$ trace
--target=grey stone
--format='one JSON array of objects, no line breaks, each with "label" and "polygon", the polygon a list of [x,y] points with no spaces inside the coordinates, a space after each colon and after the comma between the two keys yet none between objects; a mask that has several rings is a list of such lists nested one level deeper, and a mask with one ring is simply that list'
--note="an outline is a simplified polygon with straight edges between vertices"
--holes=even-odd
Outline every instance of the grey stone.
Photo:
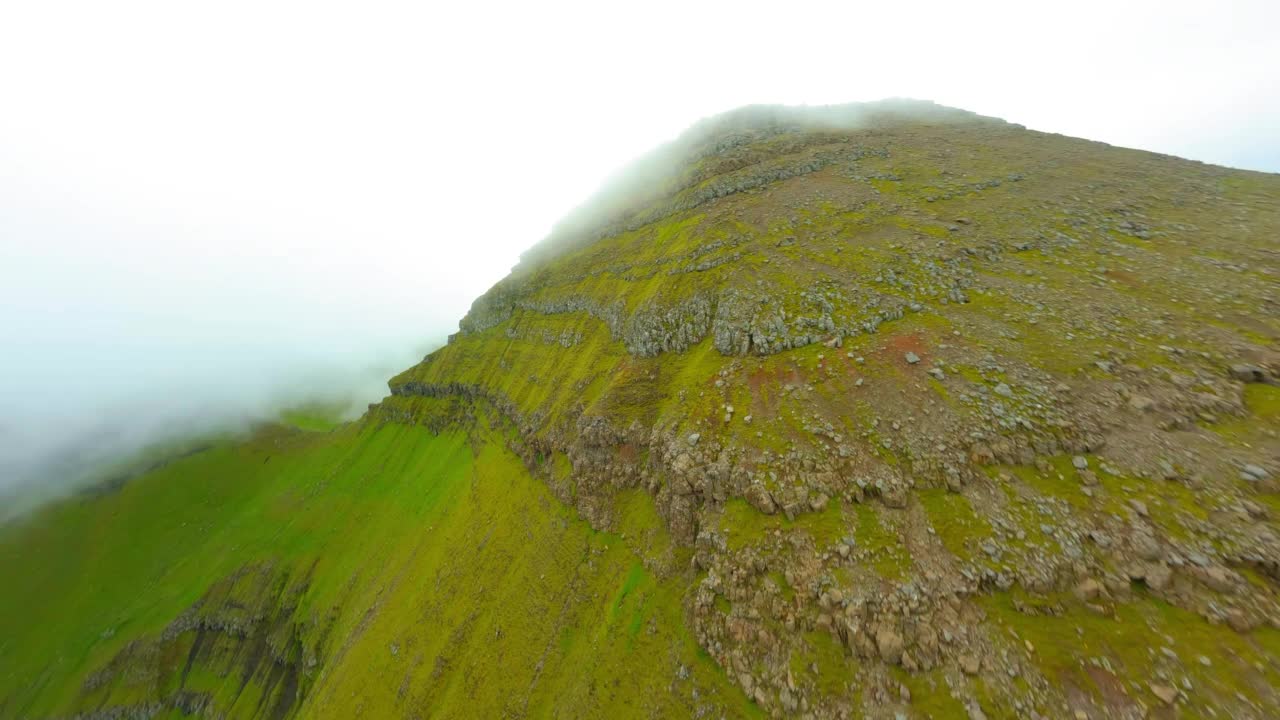
[{"label": "grey stone", "polygon": [[1230,374],[1232,378],[1239,381],[1249,383],[1266,382],[1266,371],[1259,366],[1247,364],[1237,364],[1230,367]]},{"label": "grey stone", "polygon": [[1173,704],[1177,699],[1179,695],[1179,691],[1175,688],[1155,683],[1150,683],[1149,687],[1152,693],[1163,703],[1167,705]]},{"label": "grey stone", "polygon": [[904,648],[903,640],[900,635],[891,629],[883,629],[876,633],[876,645],[882,659],[891,664],[897,664],[901,661]]},{"label": "grey stone", "polygon": [[1269,475],[1268,471],[1264,468],[1255,464],[1245,464],[1242,469],[1242,474],[1246,479],[1255,480],[1261,480],[1267,478]]}]

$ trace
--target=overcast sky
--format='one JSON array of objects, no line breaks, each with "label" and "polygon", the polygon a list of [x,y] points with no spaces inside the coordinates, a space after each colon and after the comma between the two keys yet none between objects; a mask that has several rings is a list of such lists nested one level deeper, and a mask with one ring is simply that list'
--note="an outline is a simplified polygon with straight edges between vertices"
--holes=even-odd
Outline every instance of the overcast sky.
[{"label": "overcast sky", "polygon": [[747,103],[831,103],[899,96],[928,99],[1052,131],[1246,168],[1280,172],[1280,13],[1275,2],[874,3],[838,2],[450,3],[40,2],[0,4],[0,488],[93,437],[138,440],[185,417],[205,422],[259,415],[310,393],[357,391],[363,400],[376,399],[391,368],[404,367],[455,327],[473,298],[506,273],[520,254],[614,170],[701,117]]}]

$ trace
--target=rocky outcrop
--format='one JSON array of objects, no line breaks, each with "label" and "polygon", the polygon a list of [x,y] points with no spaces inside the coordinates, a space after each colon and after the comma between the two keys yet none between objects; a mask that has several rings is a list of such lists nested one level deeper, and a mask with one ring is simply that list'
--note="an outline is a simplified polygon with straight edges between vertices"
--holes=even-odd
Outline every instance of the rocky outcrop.
[{"label": "rocky outcrop", "polygon": [[[298,706],[322,662],[323,647],[315,642],[326,637],[328,628],[310,627],[315,619],[297,617],[298,603],[309,586],[309,572],[293,577],[287,571],[266,565],[242,568],[208,589],[203,597],[154,636],[137,639],[124,646],[110,661],[85,679],[78,704],[88,709],[72,716],[84,720],[107,720],[155,717],[171,711],[203,717],[224,717],[225,711],[209,692],[186,689],[192,671],[238,677],[240,693],[251,683],[261,698],[252,716],[282,720]],[[154,699],[140,703],[131,700],[140,695]],[[175,653],[184,658],[180,664],[173,664]]]},{"label": "rocky outcrop", "polygon": [[[1085,634],[1092,618],[1118,618],[1154,599],[1226,632],[1248,634],[1279,625],[1277,533],[1267,496],[1280,490],[1280,450],[1274,425],[1275,325],[1262,319],[1276,306],[1272,248],[1246,225],[1196,226],[1186,207],[1247,214],[1257,226],[1280,226],[1261,194],[1224,199],[1225,170],[1183,165],[1171,179],[1158,159],[987,123],[870,129],[856,134],[772,121],[680,147],[678,167],[634,195],[618,192],[575,218],[474,305],[453,344],[398,380],[374,417],[440,429],[490,421],[509,429],[510,448],[597,528],[612,528],[613,499],[620,489],[644,489],[678,544],[692,551],[688,608],[697,641],[752,699],[773,716],[852,717],[909,708],[912,690],[899,677],[942,679],[969,717],[1140,717],[1148,702],[1224,709],[1252,718],[1266,702],[1223,696],[1191,699],[1189,668],[1173,650],[1117,670],[1101,661],[1081,671],[1113,695],[1095,701],[1047,670],[1029,639],[1004,627],[1071,616]],[[511,342],[509,357],[473,383],[452,382],[454,355],[471,362],[496,332]],[[1114,162],[1152,191],[1132,192],[1095,173]],[[594,348],[611,341],[608,362],[583,371],[579,346],[588,337]],[[993,708],[971,690],[976,682],[1008,701]],[[848,675],[825,676],[818,665],[849,659]],[[1134,672],[1150,665],[1160,690]]]}]

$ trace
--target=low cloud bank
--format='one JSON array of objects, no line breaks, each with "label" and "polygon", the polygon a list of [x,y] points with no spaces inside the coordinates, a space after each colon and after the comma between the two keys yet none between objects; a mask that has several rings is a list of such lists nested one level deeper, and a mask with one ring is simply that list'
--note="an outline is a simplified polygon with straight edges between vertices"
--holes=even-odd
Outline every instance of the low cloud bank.
[{"label": "low cloud bank", "polygon": [[387,395],[386,379],[420,359],[437,342],[370,342],[357,351],[327,354],[320,350],[281,353],[281,346],[261,345],[232,350],[224,345],[225,338],[209,338],[209,345],[170,345],[169,351],[145,355],[126,350],[113,356],[95,353],[74,359],[99,366],[62,365],[46,355],[41,368],[24,374],[25,387],[14,387],[14,375],[1,386],[6,401],[0,414],[0,523],[42,504],[145,467],[139,462],[158,460],[210,440],[245,434],[261,423],[279,420],[284,410],[320,406],[346,420],[358,418],[368,404]]},{"label": "low cloud bank", "polygon": [[[104,479],[140,453],[202,437],[239,433],[299,405],[346,406],[350,418],[387,394],[386,381],[443,342],[465,309],[468,291],[448,282],[466,262],[437,250],[419,227],[374,238],[309,214],[269,215],[230,204],[221,216],[120,201],[98,209],[89,204],[98,194],[41,186],[29,176],[8,177],[0,170],[0,521]],[[502,271],[500,266],[471,267],[464,284],[479,289]],[[405,258],[438,257],[439,263],[403,262]]]}]

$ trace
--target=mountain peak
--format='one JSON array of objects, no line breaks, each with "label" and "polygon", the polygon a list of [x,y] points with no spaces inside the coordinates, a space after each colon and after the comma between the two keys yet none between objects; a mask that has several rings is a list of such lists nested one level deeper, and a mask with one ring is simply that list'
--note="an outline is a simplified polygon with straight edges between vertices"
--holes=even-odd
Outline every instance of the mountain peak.
[{"label": "mountain peak", "polygon": [[[784,145],[770,149],[768,141],[779,136],[811,134],[835,134],[912,124],[1000,123],[1004,121],[922,100],[896,98],[879,101],[818,106],[749,105],[709,117],[692,125],[676,139],[645,154],[605,182],[601,189],[557,224],[549,236],[522,254],[522,264],[529,264],[561,250],[599,239],[623,228],[639,226],[657,214],[715,198],[714,191],[695,192],[699,185],[716,176],[760,161],[759,154],[791,149]],[[734,191],[727,187],[719,191]]]},{"label": "mountain peak", "polygon": [[390,381],[391,394],[357,422],[308,432],[272,426],[243,441],[217,444],[0,530],[0,576],[23,579],[0,598],[1,715],[112,717],[174,713],[267,718],[426,715],[442,717],[1081,717],[1270,716],[1280,702],[1280,356],[1280,176],[1238,171],[1036,131],[923,102],[892,101],[825,108],[750,107],[703,121],[608,183],[474,304],[448,343]]},{"label": "mountain peak", "polygon": [[[699,641],[762,706],[787,714],[800,703],[836,715],[843,695],[785,660],[824,652],[812,632],[876,667],[899,665],[912,674],[950,666],[980,676],[1010,704],[1023,695],[1008,679],[1029,672],[1045,707],[1066,707],[1064,679],[1032,658],[1003,661],[1004,631],[1036,637],[1036,615],[1064,612],[1083,628],[1095,613],[1147,613],[1151,595],[1192,615],[1252,629],[1280,612],[1275,593],[1250,584],[1243,568],[1273,568],[1280,537],[1258,523],[1269,514],[1255,493],[1275,475],[1279,324],[1274,266],[1280,218],[1280,179],[1052,134],[925,103],[897,102],[824,108],[752,107],[705,120],[609,183],[475,304],[448,345],[396,379],[379,416],[445,426],[457,421],[458,397],[490,407],[510,421],[510,445],[551,488],[598,527],[617,527],[616,494],[637,487],[650,496],[676,543],[692,549],[697,576],[690,607]],[[1125,715],[1129,700],[1112,700],[1106,712]],[[1225,527],[1213,520],[1248,507]],[[980,636],[964,633],[988,617]]]}]

